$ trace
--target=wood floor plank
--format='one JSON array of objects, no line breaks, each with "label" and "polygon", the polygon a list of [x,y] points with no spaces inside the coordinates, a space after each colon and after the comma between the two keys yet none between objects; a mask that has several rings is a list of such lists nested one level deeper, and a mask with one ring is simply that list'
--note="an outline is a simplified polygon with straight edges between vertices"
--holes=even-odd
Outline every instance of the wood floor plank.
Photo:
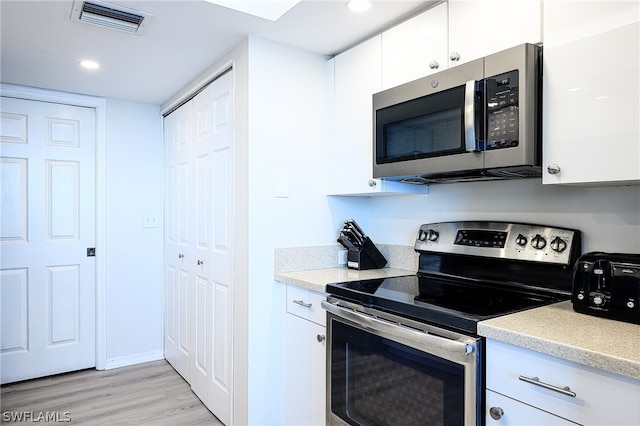
[{"label": "wood floor plank", "polygon": [[[78,425],[195,425],[222,425],[192,392],[189,385],[182,378],[166,361],[162,360],[106,371],[86,370],[5,385],[1,387],[0,405],[2,414],[0,423],[13,423],[10,418],[16,419],[15,423],[42,424],[42,416],[56,416],[60,420],[67,420],[65,424]],[[25,412],[31,418],[25,419]]]}]

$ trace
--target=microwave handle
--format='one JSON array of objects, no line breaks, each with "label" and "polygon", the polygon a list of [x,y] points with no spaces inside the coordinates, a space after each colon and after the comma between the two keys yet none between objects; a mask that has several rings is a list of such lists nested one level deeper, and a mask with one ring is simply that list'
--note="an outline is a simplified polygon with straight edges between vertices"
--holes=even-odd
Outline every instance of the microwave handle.
[{"label": "microwave handle", "polygon": [[464,112],[465,142],[466,152],[476,152],[480,151],[477,138],[476,137],[476,129],[477,127],[475,121],[476,116],[475,111],[476,111],[475,92],[476,80],[471,80],[466,82],[465,89]]}]

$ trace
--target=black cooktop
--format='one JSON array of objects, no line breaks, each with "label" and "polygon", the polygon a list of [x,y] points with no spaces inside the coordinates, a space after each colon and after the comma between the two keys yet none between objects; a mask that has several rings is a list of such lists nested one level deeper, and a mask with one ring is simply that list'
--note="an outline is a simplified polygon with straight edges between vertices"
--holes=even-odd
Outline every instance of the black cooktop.
[{"label": "black cooktop", "polygon": [[327,285],[327,292],[334,296],[357,302],[369,307],[378,309],[450,329],[477,335],[477,322],[499,316],[549,304],[568,299],[570,296],[539,294],[520,289],[486,286],[479,282],[468,283],[440,278],[415,275],[347,282]]}]

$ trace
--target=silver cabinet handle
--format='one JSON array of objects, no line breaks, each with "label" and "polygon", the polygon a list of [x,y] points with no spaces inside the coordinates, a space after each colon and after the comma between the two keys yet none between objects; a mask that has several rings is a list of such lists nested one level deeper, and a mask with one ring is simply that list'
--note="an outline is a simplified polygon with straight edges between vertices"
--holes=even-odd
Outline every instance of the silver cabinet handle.
[{"label": "silver cabinet handle", "polygon": [[489,413],[492,419],[496,420],[500,420],[501,418],[504,414],[504,410],[500,407],[491,407],[489,411]]},{"label": "silver cabinet handle", "polygon": [[458,52],[454,51],[450,53],[450,60],[453,61],[459,61],[460,59],[460,54]]},{"label": "silver cabinet handle", "polygon": [[320,344],[321,343],[327,338],[323,335],[318,334],[317,336],[317,340]]},{"label": "silver cabinet handle", "polygon": [[374,179],[370,179],[368,182],[368,186],[370,187],[374,187],[378,184],[377,183]]},{"label": "silver cabinet handle", "polygon": [[180,253],[178,255],[179,260],[180,259],[184,258],[184,254]]},{"label": "silver cabinet handle", "polygon": [[431,69],[437,69],[439,68],[439,64],[438,61],[434,60],[429,63],[430,70]]},{"label": "silver cabinet handle", "polygon": [[204,263],[204,261],[202,260],[197,260],[197,264],[199,265],[203,265]]},{"label": "silver cabinet handle", "polygon": [[312,304],[313,303],[304,303],[304,301],[302,300],[293,300],[293,303],[297,304],[306,308],[311,308]]},{"label": "silver cabinet handle", "polygon": [[576,397],[576,393],[570,390],[569,386],[561,387],[556,386],[543,382],[541,382],[538,377],[534,377],[530,378],[525,376],[520,375],[519,380],[553,391],[575,398]]},{"label": "silver cabinet handle", "polygon": [[550,174],[554,175],[560,173],[561,169],[559,165],[555,164],[549,164],[547,168],[547,172]]}]

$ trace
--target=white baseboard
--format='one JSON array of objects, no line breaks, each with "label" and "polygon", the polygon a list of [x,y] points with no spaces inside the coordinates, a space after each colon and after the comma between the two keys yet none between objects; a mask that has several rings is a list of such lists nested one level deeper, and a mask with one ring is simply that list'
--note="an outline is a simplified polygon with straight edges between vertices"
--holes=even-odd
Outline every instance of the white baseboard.
[{"label": "white baseboard", "polygon": [[157,350],[144,353],[121,357],[109,359],[106,360],[105,370],[113,369],[132,365],[164,359],[163,350]]}]

